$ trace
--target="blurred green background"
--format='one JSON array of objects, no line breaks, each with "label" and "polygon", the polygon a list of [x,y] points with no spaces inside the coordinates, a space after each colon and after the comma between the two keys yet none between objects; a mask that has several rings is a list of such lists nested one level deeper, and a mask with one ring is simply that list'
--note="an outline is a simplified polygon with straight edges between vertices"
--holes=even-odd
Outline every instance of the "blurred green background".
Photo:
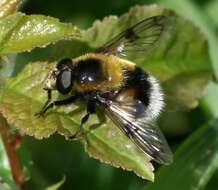
[{"label": "blurred green background", "polygon": [[[144,189],[148,182],[138,177],[133,173],[114,168],[91,158],[84,152],[83,146],[79,143],[74,143],[67,141],[62,137],[57,135],[45,140],[37,141],[30,137],[25,137],[19,153],[23,163],[27,169],[27,176],[30,171],[31,178],[28,182],[28,189],[33,190],[39,190],[44,189],[48,186],[60,181],[65,175],[66,179],[64,185],[59,189],[66,190],[76,189],[103,190],[119,189],[132,190]],[[148,4],[157,3],[173,9],[179,14],[193,21],[204,32],[210,43],[210,55],[214,68],[218,71],[218,58],[216,54],[218,45],[218,0],[183,0],[179,1],[173,0],[102,0],[94,0],[90,1],[84,0],[75,1],[65,0],[25,0],[20,9],[23,12],[30,14],[42,14],[52,16],[58,18],[63,22],[70,22],[84,29],[90,27],[95,20],[110,15],[119,15],[128,11],[130,7],[139,4],[143,5]],[[218,116],[218,85],[212,82],[206,90],[199,106],[195,109],[188,112],[179,112],[165,113],[164,117],[160,119],[161,126],[173,150],[179,145],[193,132],[209,121]],[[22,53],[19,58],[20,60],[33,61],[46,57],[46,51],[39,51],[37,56],[27,53]],[[206,186],[205,190],[214,190],[218,189],[218,172],[216,172]],[[15,72],[17,72],[23,67],[20,63]],[[170,184],[175,179],[166,179]],[[167,189],[159,188],[162,190],[169,190]]]}]

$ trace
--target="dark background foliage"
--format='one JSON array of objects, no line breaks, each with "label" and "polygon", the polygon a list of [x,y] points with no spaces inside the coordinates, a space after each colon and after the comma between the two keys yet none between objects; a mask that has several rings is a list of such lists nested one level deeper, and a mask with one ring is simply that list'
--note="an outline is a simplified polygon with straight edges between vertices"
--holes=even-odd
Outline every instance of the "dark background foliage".
[{"label": "dark background foliage", "polygon": [[[34,190],[45,189],[46,187],[55,183],[66,177],[66,181],[60,189],[66,190],[71,189],[109,190],[114,189],[123,189],[130,190],[143,189],[149,183],[132,173],[101,163],[97,160],[90,158],[84,151],[83,146],[79,143],[67,141],[62,137],[58,135],[54,135],[48,139],[42,140],[36,140],[31,137],[26,137],[22,143],[19,153],[23,163],[26,167],[27,171],[27,176],[31,175],[28,185],[28,189]],[[19,9],[26,14],[40,14],[52,16],[58,18],[63,22],[70,22],[84,29],[89,28],[96,19],[101,19],[106,16],[111,15],[119,15],[128,11],[130,7],[137,4],[142,5],[154,3],[159,3],[165,6],[173,9],[181,15],[187,17],[197,25],[205,32],[207,37],[210,41],[211,48],[215,48],[211,39],[218,37],[218,18],[214,12],[218,9],[218,3],[214,0],[185,0],[181,2],[170,0],[119,0],[115,1],[111,0],[94,0],[90,1],[84,0],[75,1],[65,0],[60,1],[58,0],[26,0]],[[217,87],[215,84],[211,84],[206,91],[198,107],[188,112],[178,112],[166,113],[164,118],[160,118],[161,127],[174,151],[183,141],[204,124],[217,116],[218,111],[217,107],[218,103],[215,97]],[[41,50],[37,49],[30,53],[23,53],[18,56],[17,60],[21,63],[15,66],[14,75],[20,71],[27,62],[46,59],[48,54],[46,50]],[[218,183],[218,173],[215,173],[206,187],[205,190],[213,190],[217,189]],[[211,49],[211,58],[216,69],[218,63]],[[165,179],[169,183],[173,183],[174,179]],[[159,166],[155,165],[157,171]]]}]

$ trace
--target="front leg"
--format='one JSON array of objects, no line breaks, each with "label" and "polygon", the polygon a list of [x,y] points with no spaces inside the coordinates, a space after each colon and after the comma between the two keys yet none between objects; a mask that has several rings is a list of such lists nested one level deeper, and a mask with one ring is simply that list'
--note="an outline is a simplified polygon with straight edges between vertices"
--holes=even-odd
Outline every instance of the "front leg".
[{"label": "front leg", "polygon": [[45,113],[51,108],[55,106],[65,105],[70,104],[74,102],[79,98],[77,97],[79,96],[76,95],[72,96],[66,99],[52,102],[48,103],[47,104],[48,100],[46,103],[43,107],[41,111],[35,114],[36,116],[40,116],[40,117],[44,116]]},{"label": "front leg", "polygon": [[43,89],[47,91],[47,98],[48,96],[47,100],[44,105],[42,109],[43,109],[51,102],[52,98],[52,90],[50,89]]}]

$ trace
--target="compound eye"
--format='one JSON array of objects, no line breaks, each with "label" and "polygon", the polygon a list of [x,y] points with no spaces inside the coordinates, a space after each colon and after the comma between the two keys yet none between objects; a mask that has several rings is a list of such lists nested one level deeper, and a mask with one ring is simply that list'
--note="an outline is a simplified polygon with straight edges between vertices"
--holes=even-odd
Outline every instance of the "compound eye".
[{"label": "compound eye", "polygon": [[57,63],[56,69],[57,67],[58,70],[62,70],[67,68],[71,68],[72,66],[72,59],[68,58],[66,58],[61,60]]},{"label": "compound eye", "polygon": [[56,87],[59,92],[63,94],[65,94],[69,93],[72,87],[72,72],[69,70],[63,70],[58,74],[56,82]]}]

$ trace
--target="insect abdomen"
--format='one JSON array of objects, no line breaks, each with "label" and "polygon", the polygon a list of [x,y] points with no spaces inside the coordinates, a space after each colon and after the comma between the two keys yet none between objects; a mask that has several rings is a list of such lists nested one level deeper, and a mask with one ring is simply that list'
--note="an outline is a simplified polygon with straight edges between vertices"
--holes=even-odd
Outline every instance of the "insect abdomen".
[{"label": "insect abdomen", "polygon": [[127,97],[132,98],[136,100],[140,100],[143,103],[147,110],[147,113],[148,117],[154,118],[154,117],[158,116],[163,106],[163,95],[159,85],[155,78],[149,74],[147,72],[136,66],[134,70],[127,71],[126,70],[124,80],[125,78],[125,86],[118,97],[119,98],[123,98]]}]

